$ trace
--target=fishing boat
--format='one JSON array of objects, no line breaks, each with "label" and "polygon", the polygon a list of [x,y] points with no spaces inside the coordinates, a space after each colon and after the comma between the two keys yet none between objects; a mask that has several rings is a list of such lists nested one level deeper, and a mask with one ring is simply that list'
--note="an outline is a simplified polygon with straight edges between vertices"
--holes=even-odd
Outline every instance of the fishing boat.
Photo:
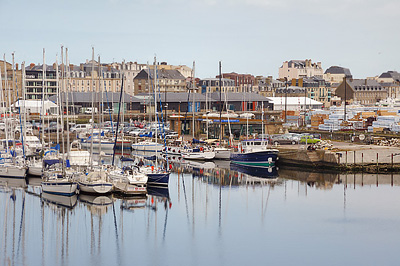
[{"label": "fishing boat", "polygon": [[256,167],[267,167],[274,166],[278,158],[279,150],[275,149],[271,149],[267,147],[267,143],[265,140],[257,139],[249,139],[247,140],[243,140],[238,146],[238,151],[231,153],[230,158],[231,162],[237,164]]}]

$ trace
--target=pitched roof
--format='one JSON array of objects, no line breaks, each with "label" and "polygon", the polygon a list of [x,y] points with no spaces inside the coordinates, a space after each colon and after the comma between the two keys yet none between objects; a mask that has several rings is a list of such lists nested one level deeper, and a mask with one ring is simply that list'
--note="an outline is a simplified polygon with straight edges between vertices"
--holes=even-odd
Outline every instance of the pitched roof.
[{"label": "pitched roof", "polygon": [[[68,95],[68,102],[72,102],[91,103],[92,101],[92,92],[69,92]],[[115,102],[113,103],[119,102],[120,96],[120,92],[103,92],[103,102]],[[134,96],[132,96],[126,93],[123,93],[122,101],[125,102],[139,102],[142,100]],[[101,93],[97,92],[94,92],[94,101],[98,103],[101,99]],[[56,96],[52,96],[48,99],[51,101],[56,102],[57,98]],[[63,96],[60,98],[64,98]]]},{"label": "pitched roof", "polygon": [[[158,69],[157,72],[157,78],[160,79],[174,79],[185,80],[185,77],[177,70]],[[142,69],[134,79],[154,79],[154,70],[144,69]]]},{"label": "pitched roof", "polygon": [[338,66],[332,66],[328,68],[325,72],[325,74],[345,74],[346,77],[350,77],[352,76],[350,70],[347,68],[342,67]]}]

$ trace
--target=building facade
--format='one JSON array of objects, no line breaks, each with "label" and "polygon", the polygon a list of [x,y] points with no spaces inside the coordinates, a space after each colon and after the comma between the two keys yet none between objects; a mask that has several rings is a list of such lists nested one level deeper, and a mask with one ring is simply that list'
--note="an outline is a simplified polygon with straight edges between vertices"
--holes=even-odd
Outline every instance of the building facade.
[{"label": "building facade", "polygon": [[17,63],[13,69],[12,63],[11,63],[0,60],[1,84],[1,91],[2,95],[0,96],[1,102],[0,107],[7,107],[11,104],[15,102],[18,98],[22,97],[22,72]]},{"label": "building facade", "polygon": [[221,86],[221,90],[223,92],[236,92],[239,90],[238,89],[235,85],[235,81],[230,79],[225,78],[221,79],[221,84],[220,86],[220,82],[219,78],[210,78],[206,79],[202,79],[199,81],[199,85],[201,89],[201,93],[208,93],[219,92]]},{"label": "building facade", "polygon": [[[187,86],[185,77],[177,70],[157,69],[157,78],[158,88],[159,92],[187,92]],[[139,73],[134,79],[134,94],[140,94],[153,92],[154,74],[155,76],[154,70],[144,69],[139,72]]]},{"label": "building facade", "polygon": [[385,88],[381,86],[381,84],[374,80],[362,79],[357,79],[349,80],[345,79],[336,89],[335,94],[343,100],[341,101],[352,102],[350,101],[357,102],[364,105],[373,105],[381,100],[388,98],[388,93]]},{"label": "building facade", "polygon": [[332,84],[333,83],[341,83],[345,77],[348,79],[352,79],[352,75],[349,69],[338,66],[330,66],[325,72],[323,76],[324,80]]},{"label": "building facade", "polygon": [[283,62],[282,66],[279,69],[279,79],[283,80],[283,79],[287,78],[289,80],[294,79],[305,78],[315,76],[321,78],[323,77],[323,70],[321,64],[321,62],[313,63],[312,63],[311,59],[307,59],[305,60],[292,60]]}]

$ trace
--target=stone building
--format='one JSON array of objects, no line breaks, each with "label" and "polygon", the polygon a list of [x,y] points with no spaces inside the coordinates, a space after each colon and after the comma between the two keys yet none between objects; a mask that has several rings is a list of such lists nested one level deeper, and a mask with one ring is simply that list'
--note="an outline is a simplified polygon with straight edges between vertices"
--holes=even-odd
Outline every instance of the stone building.
[{"label": "stone building", "polygon": [[388,92],[381,84],[374,80],[364,79],[357,79],[349,80],[345,79],[336,89],[335,94],[348,103],[352,101],[357,102],[364,105],[373,105],[381,100],[388,98]]},{"label": "stone building", "polygon": [[[185,77],[177,70],[157,69],[157,75],[158,91],[166,93],[167,92],[187,92],[187,88],[186,81]],[[134,95],[145,93],[149,93],[153,92],[154,74],[154,70],[144,69],[139,72],[139,73],[134,79]]]},{"label": "stone building", "polygon": [[[14,72],[13,69],[12,63],[7,62],[0,60],[1,83],[2,95],[0,99],[2,100],[0,107],[4,107],[8,106],[16,101],[18,97],[21,97],[22,93],[22,72],[18,64],[15,64]],[[13,74],[14,76],[14,82],[13,79]]]}]

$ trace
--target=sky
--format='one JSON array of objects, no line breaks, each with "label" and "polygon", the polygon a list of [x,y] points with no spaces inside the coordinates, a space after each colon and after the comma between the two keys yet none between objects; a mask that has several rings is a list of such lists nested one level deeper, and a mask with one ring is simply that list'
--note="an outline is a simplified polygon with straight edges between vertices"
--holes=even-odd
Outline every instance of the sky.
[{"label": "sky", "polygon": [[246,0],[34,0],[0,0],[1,23],[0,54],[6,54],[6,60],[11,62],[11,53],[15,52],[15,62],[36,63],[43,63],[42,50],[46,49],[46,64],[55,62],[56,56],[60,57],[61,45],[68,47],[70,62],[75,65],[91,58],[92,46],[95,50],[95,57],[100,56],[103,63],[127,61],[142,63],[152,62],[155,55],[158,61],[176,65],[182,64],[192,67],[195,61],[195,75],[200,78],[209,78],[218,75],[218,62],[222,60],[222,72],[231,72],[278,77],[278,70],[284,61],[310,59],[314,62],[321,62],[324,70],[334,65],[350,68],[354,78],[364,78],[378,75],[389,70],[400,71],[400,33],[400,0]]}]

